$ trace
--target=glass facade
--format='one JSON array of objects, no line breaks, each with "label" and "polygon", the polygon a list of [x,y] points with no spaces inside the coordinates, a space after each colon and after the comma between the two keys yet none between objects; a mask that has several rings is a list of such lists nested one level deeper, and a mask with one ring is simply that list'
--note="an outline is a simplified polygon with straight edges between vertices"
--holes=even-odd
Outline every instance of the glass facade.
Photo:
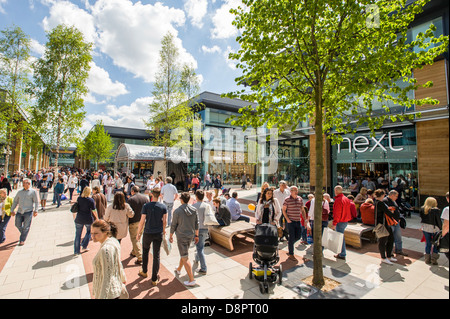
[{"label": "glass facade", "polygon": [[[227,119],[239,113],[216,109],[206,106],[206,108],[198,113],[201,117],[203,133],[202,148],[203,153],[201,163],[195,163],[191,162],[188,167],[188,173],[199,173],[202,178],[207,172],[211,174],[220,174],[225,184],[230,185],[241,185],[242,176],[244,172],[254,186],[260,187],[262,183],[267,181],[273,186],[277,185],[280,180],[286,180],[289,185],[297,185],[309,188],[309,138],[300,139],[296,138],[277,141],[277,150],[270,150],[270,142],[266,143],[266,155],[275,152],[278,165],[275,173],[269,174],[265,173],[267,169],[258,164],[251,148],[249,155],[248,141],[246,137],[242,140],[235,141],[232,147],[226,144],[227,136],[231,129],[240,129],[240,127],[231,125],[231,123],[226,123]],[[211,135],[209,138],[205,135],[206,129],[210,129]],[[218,137],[214,133],[221,136],[218,143],[217,139]],[[244,134],[250,134],[248,129]],[[191,152],[191,160],[193,157],[193,152]]]},{"label": "glass facade", "polygon": [[[425,34],[426,32],[429,28],[432,23],[436,28],[435,32],[434,30],[433,33],[434,37],[438,37],[444,34],[444,30],[443,17],[439,17],[429,21],[428,21],[424,23],[413,27],[408,30],[407,35],[407,39],[408,43],[415,40],[420,33]],[[415,47],[414,48],[414,52],[418,53],[418,52],[426,50],[417,46]],[[427,50],[437,46],[441,43],[431,43],[431,44],[427,49]]]},{"label": "glass facade", "polygon": [[[352,177],[361,185],[362,181],[368,177],[376,179],[385,179],[392,183],[396,178],[401,177],[408,184],[408,189],[417,187],[417,153],[416,132],[415,127],[395,127],[377,131],[373,138],[369,132],[359,132],[355,134],[344,135],[341,144],[332,146],[332,171],[333,185],[342,185],[346,193],[351,193],[349,188]],[[414,203],[415,199],[412,193],[405,192],[411,202]]]}]

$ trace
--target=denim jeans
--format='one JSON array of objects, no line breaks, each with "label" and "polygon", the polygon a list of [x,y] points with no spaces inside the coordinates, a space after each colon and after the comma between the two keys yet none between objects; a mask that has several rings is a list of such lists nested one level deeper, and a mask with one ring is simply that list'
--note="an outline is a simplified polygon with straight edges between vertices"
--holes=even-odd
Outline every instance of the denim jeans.
[{"label": "denim jeans", "polygon": [[171,224],[172,216],[172,212],[174,203],[171,203],[163,202],[167,208],[167,225],[170,226]]},{"label": "denim jeans", "polygon": [[199,229],[199,240],[197,244],[196,243],[196,248],[195,261],[200,262],[200,268],[201,270],[206,272],[207,270],[206,261],[204,253],[204,247],[206,238],[207,240],[208,233],[208,229]]},{"label": "denim jeans", "polygon": [[147,274],[148,268],[148,263],[150,246],[153,245],[153,251],[152,256],[153,254],[152,275],[152,281],[157,281],[157,278],[160,267],[160,250],[163,238],[163,233],[158,233],[154,234],[145,233],[143,234],[142,251],[142,271]]},{"label": "denim jeans", "polygon": [[288,251],[289,255],[293,255],[294,253],[294,245],[301,237],[302,226],[300,221],[291,221],[291,223],[287,223],[287,224],[289,231],[288,247]]},{"label": "denim jeans", "polygon": [[[435,237],[436,233],[431,233],[423,231],[423,233],[425,237],[426,242],[425,249],[425,253],[427,254],[431,254],[432,243],[431,241],[434,235]],[[436,246],[433,246],[433,253],[439,253],[439,251]]]},{"label": "denim jeans", "polygon": [[71,201],[72,201],[73,195],[75,188],[69,188],[70,200]]},{"label": "denim jeans", "polygon": [[12,216],[3,215],[1,219],[0,226],[0,243],[3,243],[6,239],[5,235],[6,229],[6,228],[11,217]]},{"label": "denim jeans", "polygon": [[[336,231],[340,233],[344,234],[345,228],[347,227],[348,223],[346,222],[340,222],[342,223],[337,223],[336,227]],[[346,251],[345,238],[342,245],[342,250],[340,254],[339,252],[339,256],[344,257],[346,256]]]},{"label": "denim jeans", "polygon": [[[89,243],[90,239],[91,224],[81,224],[75,223],[76,231],[74,243],[74,253],[79,255],[80,251],[80,246],[81,246],[86,249]],[[83,232],[83,227],[86,227],[86,233],[85,237],[81,241],[82,230]]]},{"label": "denim jeans", "polygon": [[33,213],[31,210],[30,212],[18,213],[15,216],[15,224],[21,234],[20,237],[20,242],[24,242],[26,240],[30,227],[32,219],[32,215]]},{"label": "denim jeans", "polygon": [[398,223],[397,225],[393,226],[391,226],[392,232],[393,230],[395,249],[395,253],[401,252],[402,250],[402,236],[400,224]]},{"label": "denim jeans", "polygon": [[56,195],[57,208],[61,206],[61,198],[62,194],[56,194],[55,197]]}]

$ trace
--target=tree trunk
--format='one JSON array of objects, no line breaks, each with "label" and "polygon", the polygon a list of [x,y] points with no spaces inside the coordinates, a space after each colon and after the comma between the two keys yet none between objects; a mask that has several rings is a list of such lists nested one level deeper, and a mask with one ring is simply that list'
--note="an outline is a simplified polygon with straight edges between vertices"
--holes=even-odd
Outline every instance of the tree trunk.
[{"label": "tree trunk", "polygon": [[321,228],[322,214],[323,186],[323,170],[324,166],[323,161],[323,130],[322,125],[323,117],[323,113],[321,88],[319,87],[316,93],[315,124],[315,132],[316,136],[315,141],[316,161],[315,170],[316,168],[315,185],[315,194],[314,217],[314,235],[313,242],[314,240],[313,251],[314,255],[313,260],[314,264],[313,269],[313,285],[318,286],[323,286],[325,282],[324,282],[322,262],[322,232]]}]

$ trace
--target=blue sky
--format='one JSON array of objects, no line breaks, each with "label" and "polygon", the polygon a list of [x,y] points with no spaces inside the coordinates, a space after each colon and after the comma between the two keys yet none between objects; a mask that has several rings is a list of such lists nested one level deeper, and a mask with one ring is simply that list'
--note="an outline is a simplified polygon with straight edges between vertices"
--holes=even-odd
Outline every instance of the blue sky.
[{"label": "blue sky", "polygon": [[105,124],[126,127],[145,128],[142,119],[148,117],[148,105],[151,101],[152,81],[157,68],[161,38],[169,31],[175,35],[180,54],[180,59],[191,64],[201,79],[201,91],[209,91],[221,94],[236,90],[235,79],[240,73],[235,67],[235,61],[228,61],[228,52],[238,50],[236,39],[238,32],[231,23],[233,17],[228,10],[241,4],[241,0],[162,0],[158,1],[144,0],[139,1],[131,0],[0,0],[0,30],[16,25],[21,27],[32,39],[32,56],[41,57],[46,40],[46,32],[59,24],[74,25],[83,32],[87,40],[94,43],[93,60],[87,85],[91,91],[85,100],[86,119],[82,129],[89,130],[97,119],[102,119]]}]

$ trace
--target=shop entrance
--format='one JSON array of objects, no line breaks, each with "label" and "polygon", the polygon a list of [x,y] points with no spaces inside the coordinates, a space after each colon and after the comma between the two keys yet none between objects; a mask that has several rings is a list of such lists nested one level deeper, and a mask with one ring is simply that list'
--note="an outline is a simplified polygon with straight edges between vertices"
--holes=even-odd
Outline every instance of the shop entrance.
[{"label": "shop entrance", "polygon": [[362,181],[368,177],[372,179],[376,186],[379,187],[382,180],[388,180],[390,188],[392,187],[392,182],[395,181],[401,183],[401,198],[412,205],[417,207],[418,203],[417,184],[418,186],[417,175],[417,165],[415,161],[413,162],[381,162],[375,163],[367,162],[345,163],[337,163],[336,182],[343,187],[346,194],[351,194],[350,189],[351,179],[354,178],[361,187]]}]

